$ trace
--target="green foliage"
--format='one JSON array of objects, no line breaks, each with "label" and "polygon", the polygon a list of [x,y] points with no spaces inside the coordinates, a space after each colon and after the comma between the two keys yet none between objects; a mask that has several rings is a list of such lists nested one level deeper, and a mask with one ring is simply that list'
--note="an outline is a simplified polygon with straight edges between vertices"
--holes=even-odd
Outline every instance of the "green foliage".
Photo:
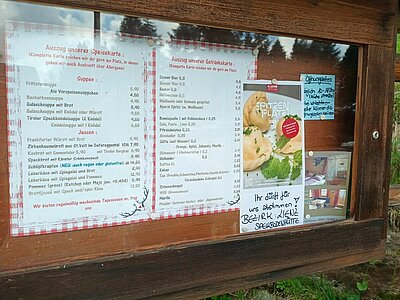
[{"label": "green foliage", "polygon": [[391,161],[391,173],[390,184],[400,184],[400,137],[396,137],[392,140]]},{"label": "green foliage", "polygon": [[147,19],[143,18],[125,16],[121,23],[119,31],[122,33],[127,33],[140,35],[158,37],[157,30],[157,26],[152,22]]},{"label": "green foliage", "polygon": [[278,149],[282,149],[290,140],[290,138],[285,137],[287,136],[281,135],[277,142],[276,141],[276,146]]},{"label": "green foliage", "polygon": [[272,157],[269,160],[264,163],[261,167],[261,172],[266,179],[271,179],[278,176],[279,169],[280,165],[280,161],[278,158]]},{"label": "green foliage", "polygon": [[293,60],[300,60],[304,59],[305,56],[308,55],[308,51],[309,45],[307,40],[301,39],[296,38],[293,45],[292,49],[291,58]]},{"label": "green foliage", "polygon": [[240,290],[234,293],[234,299],[241,300],[245,300],[247,296],[248,292],[249,291],[242,290]]},{"label": "green foliage", "polygon": [[291,168],[289,160],[289,158],[287,157],[280,162],[280,164],[277,175],[278,179],[284,179],[288,177],[290,173]]},{"label": "green foliage", "polygon": [[390,184],[400,184],[400,83],[395,83],[394,105],[393,110],[393,135],[391,153],[391,173]]},{"label": "green foliage", "polygon": [[292,118],[296,120],[301,121],[301,119],[297,114],[293,115],[289,114],[290,115],[286,115],[285,114],[284,119],[287,119]]},{"label": "green foliage", "polygon": [[261,288],[252,288],[254,289],[246,290],[241,290],[231,293],[215,296],[205,299],[206,300],[236,300],[257,299],[263,299],[263,295],[265,295],[265,291]]},{"label": "green foliage", "polygon": [[368,290],[368,281],[365,280],[361,282],[357,282],[357,289],[361,292],[366,292],[364,291]]},{"label": "green foliage", "polygon": [[293,165],[290,179],[293,180],[297,179],[301,174],[302,162],[302,150],[297,150],[293,155]]},{"label": "green foliage", "polygon": [[231,297],[229,295],[225,294],[223,295],[213,296],[209,298],[206,299],[208,300],[231,300]]},{"label": "green foliage", "polygon": [[344,298],[342,299],[351,300],[361,300],[361,299],[360,295],[356,294],[350,294],[348,295]]},{"label": "green foliage", "polygon": [[239,45],[242,43],[242,34],[238,31],[222,29],[207,27],[181,23],[176,29],[172,29],[172,33],[168,33],[172,39],[180,39],[196,41],[203,41],[226,44]]},{"label": "green foliage", "polygon": [[393,118],[393,122],[397,124],[400,124],[400,82],[396,82],[395,85],[394,99]]},{"label": "green foliage", "polygon": [[270,179],[274,178],[283,179],[290,178],[290,180],[294,180],[301,175],[302,159],[302,150],[297,150],[293,155],[293,159],[291,159],[287,156],[282,160],[279,159],[273,156],[261,166],[261,172],[266,179]]},{"label": "green foliage", "polygon": [[393,293],[389,291],[390,292],[383,292],[379,294],[379,299],[386,300],[397,300],[399,299],[399,295],[395,293]]},{"label": "green foliage", "polygon": [[294,153],[293,157],[294,163],[300,165],[302,164],[302,150],[298,150]]},{"label": "green foliage", "polygon": [[335,286],[333,282],[330,281],[325,277],[321,275],[314,275],[312,276],[304,276],[292,279],[287,280],[279,281],[275,283],[275,287],[281,295],[289,299],[315,299],[338,300],[357,300],[361,299],[359,294],[348,291],[344,291]]},{"label": "green foliage", "polygon": [[399,54],[400,54],[400,34],[397,34],[397,40],[396,53]]},{"label": "green foliage", "polygon": [[291,56],[292,60],[303,60],[308,58],[329,60],[333,62],[337,62],[341,59],[339,58],[340,51],[335,43],[331,43],[316,41],[305,40],[296,38],[293,45],[292,50]]},{"label": "green foliage", "polygon": [[292,172],[290,178],[292,180],[294,180],[298,178],[301,174],[301,165],[297,165],[293,167]]},{"label": "green foliage", "polygon": [[253,127],[248,126],[250,127],[247,127],[243,128],[243,134],[247,136],[251,134],[253,129],[251,128]]},{"label": "green foliage", "polygon": [[377,265],[382,264],[382,260],[378,259],[374,259],[376,260],[371,260],[368,264],[372,267],[376,267]]},{"label": "green foliage", "polygon": [[269,55],[275,59],[286,59],[286,53],[282,45],[281,44],[279,39],[277,39],[274,44],[273,44],[269,53]]}]

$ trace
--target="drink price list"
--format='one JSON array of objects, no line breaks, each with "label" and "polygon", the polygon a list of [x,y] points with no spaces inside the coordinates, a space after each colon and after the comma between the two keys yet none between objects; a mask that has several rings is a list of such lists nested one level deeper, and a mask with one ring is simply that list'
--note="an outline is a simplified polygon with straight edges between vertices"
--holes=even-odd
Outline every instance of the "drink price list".
[{"label": "drink price list", "polygon": [[156,167],[157,180],[156,211],[162,215],[178,215],[186,212],[198,214],[224,210],[235,209],[240,196],[240,179],[241,115],[240,97],[242,88],[241,81],[247,79],[249,67],[254,66],[254,57],[249,50],[212,47],[205,49],[194,46],[186,46],[172,43],[159,48],[157,52],[156,89],[157,94],[156,117],[157,127]]}]

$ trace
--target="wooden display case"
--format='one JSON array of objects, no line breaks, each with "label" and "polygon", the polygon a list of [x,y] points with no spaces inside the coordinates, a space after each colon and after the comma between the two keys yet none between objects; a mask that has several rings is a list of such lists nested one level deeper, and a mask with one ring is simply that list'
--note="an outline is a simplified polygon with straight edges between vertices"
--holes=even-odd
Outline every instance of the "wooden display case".
[{"label": "wooden display case", "polygon": [[305,125],[306,150],[325,151],[349,149],[346,142],[355,142],[350,146],[353,153],[351,187],[351,205],[348,219],[340,222],[309,225],[285,229],[243,234],[239,234],[239,211],[146,222],[121,226],[20,237],[10,237],[9,177],[8,170],[6,77],[5,62],[0,63],[0,155],[1,159],[0,206],[0,293],[6,299],[22,298],[109,299],[177,299],[198,298],[263,284],[279,279],[351,265],[382,257],[385,251],[390,161],[391,121],[393,95],[397,1],[352,1],[346,0],[324,1],[315,0],[223,1],[204,0],[200,1],[83,1],[79,0],[61,1],[44,0],[31,3],[95,11],[97,15],[105,12],[227,29],[296,37],[330,43],[343,43],[354,47],[356,64],[343,66],[317,57],[304,57],[297,61],[280,61],[269,56],[259,55],[257,79],[298,80],[301,73],[334,74],[338,77],[336,100],[336,107],[352,107],[331,121],[307,121]]}]

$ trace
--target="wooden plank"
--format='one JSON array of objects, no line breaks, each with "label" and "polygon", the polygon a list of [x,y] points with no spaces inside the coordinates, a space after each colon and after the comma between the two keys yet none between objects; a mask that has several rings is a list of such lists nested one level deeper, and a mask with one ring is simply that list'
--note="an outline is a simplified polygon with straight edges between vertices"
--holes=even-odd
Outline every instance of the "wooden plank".
[{"label": "wooden plank", "polygon": [[[398,12],[397,17],[397,27],[396,25],[397,29],[397,33],[399,33],[400,29],[400,15]],[[398,7],[398,11],[400,8],[400,7]],[[400,2],[398,3],[399,5],[400,3]]]},{"label": "wooden plank", "polygon": [[[3,257],[2,245],[7,245],[7,241],[9,237],[10,212],[9,203],[9,179],[8,156],[7,114],[6,80],[6,68],[5,63],[0,63],[0,136],[0,257]],[[0,48],[5,49],[4,44],[4,39],[0,41]]]},{"label": "wooden plank", "polygon": [[371,0],[364,0],[360,2],[333,0],[329,1],[303,0],[294,1],[290,0],[272,0],[264,1],[260,0],[248,1],[224,0],[217,1],[211,0],[194,1],[170,0],[142,0],[131,2],[120,0],[111,1],[105,0],[31,0],[30,2],[67,6],[92,10],[105,11],[128,15],[149,17],[177,22],[190,23],[216,27],[269,33],[283,33],[291,35],[334,40],[352,43],[369,44],[391,47],[396,23],[396,1],[388,1],[378,2]]},{"label": "wooden plank", "polygon": [[[356,177],[352,180],[356,182],[354,188],[354,194],[356,198],[354,215],[357,220],[379,217],[385,217],[387,208],[390,170],[390,155],[392,127],[393,94],[394,82],[394,49],[375,46],[367,46],[364,50],[364,65],[362,69],[362,79],[360,96],[360,100],[357,106],[357,120],[355,134],[355,154],[356,160],[354,173]],[[374,131],[379,132],[379,138],[375,141],[372,136]]]},{"label": "wooden plank", "polygon": [[[253,281],[260,284],[256,279],[279,270],[286,270],[276,274],[276,278],[296,275],[291,270],[303,271],[302,266],[310,265],[309,272],[320,269],[319,265],[326,269],[337,267],[336,262],[341,258],[342,265],[352,263],[345,257],[358,257],[353,263],[383,254],[384,245],[383,218],[358,222],[350,221],[282,232],[268,233],[261,233],[254,235],[243,235],[228,239],[191,244],[111,258],[110,260],[96,261],[89,261],[79,265],[67,265],[59,268],[19,274],[3,273],[0,277],[0,294],[7,298],[47,299],[52,297],[74,299],[122,298],[137,299],[170,296],[185,290],[186,300],[200,286],[205,294],[205,287],[214,287],[219,283],[234,281],[240,283],[242,278],[248,278],[243,282],[248,285]],[[261,282],[268,281],[267,276]]]},{"label": "wooden plank", "polygon": [[[398,1],[386,0],[375,1],[365,0],[356,0],[358,1],[350,0],[340,0],[340,2],[343,2],[349,4],[347,5],[363,6],[367,6],[368,8],[383,12],[384,11],[392,11],[396,10],[397,2]],[[321,1],[322,0],[318,1],[321,2]]]},{"label": "wooden plank", "polygon": [[390,205],[399,206],[400,204],[400,184],[398,185],[390,186],[389,193],[389,203]]},{"label": "wooden plank", "polygon": [[[357,199],[358,199],[356,194],[357,190],[355,186],[352,186],[356,184],[358,176],[358,166],[359,162],[358,149],[357,143],[353,149],[352,157],[351,170],[351,179],[349,183],[350,191],[351,195],[350,208],[350,217],[354,217],[356,209],[358,206]],[[364,73],[365,63],[364,64],[365,56],[365,47],[359,47],[358,52],[358,61],[357,68],[358,66],[357,77],[357,82],[356,105],[360,106],[362,95],[361,91],[365,90],[365,80],[361,80]],[[354,124],[354,141],[357,142],[361,133],[359,128],[361,127],[361,110],[357,109],[357,112]]]},{"label": "wooden plank", "polygon": [[[239,212],[223,213],[151,222],[146,222],[129,225],[87,230],[82,230],[65,233],[58,233],[25,237],[10,237],[8,227],[9,210],[2,212],[5,227],[0,228],[4,238],[1,242],[0,255],[0,271],[23,269],[41,266],[53,266],[80,260],[96,258],[152,248],[160,248],[177,244],[213,238],[220,238],[239,233]],[[9,205],[6,201],[3,206]],[[9,187],[4,185],[4,189]]]},{"label": "wooden plank", "polygon": [[[338,269],[347,266],[368,262],[374,259],[384,256],[385,241],[382,241],[382,245],[381,249],[365,252],[361,254],[353,255],[337,258],[332,258],[318,263],[308,264],[267,273],[259,274],[255,276],[244,277],[239,279],[225,281],[214,284],[193,288],[189,290],[184,290],[169,294],[165,294],[160,297],[152,297],[146,299],[172,299],[198,299],[231,292],[243,289],[248,289],[260,286],[280,280],[292,278],[299,276],[306,275],[327,271],[333,269],[332,267],[334,264],[334,269]],[[121,297],[120,299],[129,299],[129,297]]]},{"label": "wooden plank", "polygon": [[396,57],[395,64],[395,82],[400,81],[400,56],[397,55]]}]

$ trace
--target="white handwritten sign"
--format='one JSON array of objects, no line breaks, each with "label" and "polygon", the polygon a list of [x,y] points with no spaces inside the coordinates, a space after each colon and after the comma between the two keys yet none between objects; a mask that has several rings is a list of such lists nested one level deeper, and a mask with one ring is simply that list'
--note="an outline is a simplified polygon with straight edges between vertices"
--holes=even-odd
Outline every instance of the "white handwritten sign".
[{"label": "white handwritten sign", "polygon": [[304,198],[303,186],[273,187],[269,188],[244,190],[243,198],[247,200],[241,202],[240,218],[241,220],[241,231],[246,232],[280,228],[299,225],[303,224],[304,206],[303,204]]},{"label": "white handwritten sign", "polygon": [[335,75],[304,74],[302,74],[301,79],[304,83],[304,120],[334,120],[334,109],[335,87]]}]

